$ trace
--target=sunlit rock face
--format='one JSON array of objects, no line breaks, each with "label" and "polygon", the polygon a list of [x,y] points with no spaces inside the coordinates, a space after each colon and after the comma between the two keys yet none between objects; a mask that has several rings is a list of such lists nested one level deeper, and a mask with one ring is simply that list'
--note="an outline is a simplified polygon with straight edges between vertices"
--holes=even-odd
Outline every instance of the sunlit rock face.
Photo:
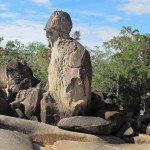
[{"label": "sunlit rock face", "polygon": [[88,52],[80,43],[73,39],[69,37],[69,34],[71,30],[72,26],[72,22],[70,17],[68,13],[61,11],[55,11],[51,16],[47,23],[45,28],[50,48],[51,48],[50,61],[48,69],[48,75],[49,89],[51,97],[57,102],[60,113],[64,116],[83,115],[88,111],[88,108],[90,104],[91,96],[91,84],[92,72],[91,65],[90,56]]}]

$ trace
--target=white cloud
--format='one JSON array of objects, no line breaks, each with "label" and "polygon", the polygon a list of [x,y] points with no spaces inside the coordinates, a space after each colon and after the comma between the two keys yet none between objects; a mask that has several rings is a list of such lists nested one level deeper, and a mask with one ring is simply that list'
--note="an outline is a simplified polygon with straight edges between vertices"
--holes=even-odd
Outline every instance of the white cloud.
[{"label": "white cloud", "polygon": [[48,19],[50,15],[51,14],[44,13],[42,12],[38,13],[35,11],[29,10],[25,10],[26,16],[25,14],[24,19],[31,20],[37,20],[41,21],[41,17],[43,19],[49,20]]},{"label": "white cloud", "polygon": [[128,3],[120,5],[118,8],[120,10],[124,11],[129,14],[132,14],[130,13],[139,15],[144,14],[150,14],[150,0],[129,0]]},{"label": "white cloud", "polygon": [[121,19],[123,19],[119,16],[112,16],[97,12],[87,11],[88,10],[83,10],[81,11],[77,11],[76,13],[78,14],[91,16],[98,17],[102,17],[109,21],[110,22],[114,22],[115,23],[119,21]]},{"label": "white cloud", "polygon": [[31,1],[38,4],[43,5],[50,5],[51,4],[50,0],[29,0]]},{"label": "white cloud", "polygon": [[81,40],[79,41],[82,45],[90,47],[90,48],[95,46],[99,44],[100,42],[100,38],[99,40],[98,34],[95,29],[96,28],[91,27],[93,26],[84,25],[86,24],[81,24],[79,25],[74,27],[72,31],[72,32],[76,31],[80,31],[81,35]]},{"label": "white cloud", "polygon": [[109,26],[106,26],[99,28],[98,34],[99,32],[99,37],[104,41],[111,39],[113,37],[118,35],[120,31],[117,29]]},{"label": "white cloud", "polygon": [[18,16],[20,14],[17,13],[8,12],[4,13],[0,13],[0,17],[3,18],[14,18]]},{"label": "white cloud", "polygon": [[93,12],[84,10],[82,11],[78,11],[75,13],[86,15],[94,16],[98,17],[101,16],[105,16],[101,13]]},{"label": "white cloud", "polygon": [[[45,25],[45,23],[39,23],[34,21],[24,20],[14,20],[16,21],[6,22],[0,23],[0,37],[3,36],[4,38],[3,46],[4,45],[5,45],[8,40],[13,40],[17,39],[25,44],[29,42],[38,41],[48,45],[48,44],[45,31],[43,30]],[[104,26],[102,27],[92,26],[85,24],[75,25],[72,32],[75,31],[80,31],[81,33],[81,39],[79,42],[83,45],[92,48],[97,45],[101,45],[102,43],[103,42],[110,39],[114,36],[116,36],[119,32],[118,30],[112,27],[107,26],[109,27]]]},{"label": "white cloud", "polygon": [[0,10],[8,10],[8,5],[6,4],[0,4]]},{"label": "white cloud", "polygon": [[110,21],[108,22],[112,22],[116,23],[120,20],[123,19],[119,16],[109,16],[111,17],[107,17],[106,20]]},{"label": "white cloud", "polygon": [[27,9],[26,8],[25,13],[30,14],[36,14],[37,12],[33,10]]},{"label": "white cloud", "polygon": [[74,27],[72,32],[75,31],[80,31],[81,33],[81,41],[80,39],[81,44],[87,46],[91,48],[92,47],[99,45],[103,44],[101,43],[103,42],[110,39],[114,36],[117,36],[119,32],[120,31],[115,28],[107,26],[100,27],[92,26],[84,24],[77,26]]},{"label": "white cloud", "polygon": [[0,37],[3,36],[4,38],[4,44],[9,40],[13,40],[17,39],[22,42],[26,44],[26,43],[30,42],[37,41],[47,44],[47,40],[45,35],[45,31],[43,30],[44,28],[44,24],[39,23],[27,20],[18,20],[10,23],[8,22],[0,23]]}]

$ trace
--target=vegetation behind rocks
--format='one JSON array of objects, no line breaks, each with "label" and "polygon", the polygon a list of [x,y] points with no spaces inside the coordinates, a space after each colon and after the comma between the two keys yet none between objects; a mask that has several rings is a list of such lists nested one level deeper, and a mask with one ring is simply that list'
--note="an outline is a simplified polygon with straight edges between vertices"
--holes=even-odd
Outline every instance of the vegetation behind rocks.
[{"label": "vegetation behind rocks", "polygon": [[[141,103],[144,110],[146,106],[145,107],[144,97],[149,94],[150,88],[150,61],[149,63],[150,55],[150,34],[142,34],[136,29],[134,30],[130,27],[123,27],[118,36],[114,37],[110,40],[103,43],[103,48],[96,46],[94,50],[89,49],[91,55],[91,59],[93,68],[93,72],[92,87],[94,89],[100,90],[104,92],[110,92],[116,95],[114,100],[118,105],[123,107],[126,111],[133,111],[138,114],[140,109],[140,105]],[[47,79],[48,55],[49,48],[42,43],[38,42],[27,43],[29,44],[25,45],[21,42],[17,40],[13,41],[8,41],[4,47],[0,46],[0,62],[1,64],[13,58],[20,60],[24,59],[34,72],[34,76],[42,81],[46,83]],[[3,40],[3,36],[0,39],[0,45]]]}]

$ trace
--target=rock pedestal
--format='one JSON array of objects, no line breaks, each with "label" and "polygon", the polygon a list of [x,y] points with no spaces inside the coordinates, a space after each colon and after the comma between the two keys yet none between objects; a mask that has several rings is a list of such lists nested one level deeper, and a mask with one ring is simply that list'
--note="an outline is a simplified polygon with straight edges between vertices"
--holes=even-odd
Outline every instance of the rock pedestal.
[{"label": "rock pedestal", "polygon": [[62,11],[55,11],[50,18],[45,28],[51,50],[51,56],[49,65],[48,70],[48,75],[49,89],[51,97],[57,102],[60,113],[64,116],[83,115],[87,112],[90,103],[91,95],[91,76],[92,76],[90,56],[87,50],[79,43],[75,40],[69,37],[69,34],[71,30],[72,26],[71,18],[70,18],[69,14],[66,13]]}]

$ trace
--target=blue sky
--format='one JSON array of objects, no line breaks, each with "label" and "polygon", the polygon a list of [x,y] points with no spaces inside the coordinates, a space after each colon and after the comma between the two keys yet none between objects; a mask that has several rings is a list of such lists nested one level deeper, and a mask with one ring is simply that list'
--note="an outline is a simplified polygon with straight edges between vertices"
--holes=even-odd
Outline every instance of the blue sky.
[{"label": "blue sky", "polygon": [[53,11],[58,10],[63,10],[69,13],[72,19],[73,23],[73,27],[72,32],[78,29],[81,33],[81,38],[80,42],[84,45],[93,48],[94,46],[101,45],[102,42],[108,40],[114,36],[118,35],[119,31],[121,30],[122,26],[130,26],[134,29],[138,29],[142,33],[150,33],[150,0],[0,0],[0,37],[3,36],[5,40],[4,43],[9,40],[13,40],[17,39],[25,43],[36,41],[39,41],[47,44],[47,40],[45,34],[44,27],[49,17]]}]

